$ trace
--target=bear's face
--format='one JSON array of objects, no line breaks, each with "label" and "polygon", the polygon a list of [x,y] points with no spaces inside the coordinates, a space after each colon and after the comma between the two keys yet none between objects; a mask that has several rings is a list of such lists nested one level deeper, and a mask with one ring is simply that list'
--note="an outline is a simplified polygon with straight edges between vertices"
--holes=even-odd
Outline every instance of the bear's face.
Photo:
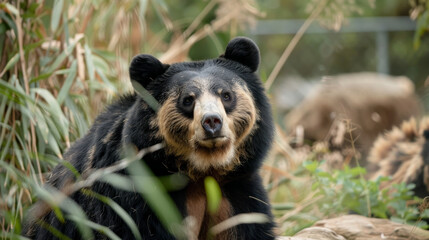
[{"label": "bear's face", "polygon": [[205,68],[175,73],[172,77],[167,99],[162,105],[158,112],[155,124],[159,127],[159,132],[165,141],[169,152],[180,156],[188,162],[188,166],[200,172],[204,172],[210,169],[230,169],[239,163],[240,147],[244,139],[248,137],[255,125],[257,114],[252,97],[243,80],[237,75],[227,69],[216,66],[212,66]]},{"label": "bear's face", "polygon": [[177,63],[170,66],[162,64],[154,57],[147,55],[139,55],[133,61],[130,68],[131,78],[137,81],[150,92],[160,104],[160,107],[151,121],[152,130],[157,128],[156,137],[164,140],[167,153],[178,156],[178,167],[190,174],[213,172],[223,174],[240,164],[240,157],[246,154],[244,148],[244,142],[251,137],[253,130],[257,128],[258,110],[255,105],[254,98],[247,85],[259,80],[254,73],[259,63],[259,51],[256,46],[251,40],[244,38],[236,38],[230,42],[224,55],[217,59],[208,60],[199,62]]}]

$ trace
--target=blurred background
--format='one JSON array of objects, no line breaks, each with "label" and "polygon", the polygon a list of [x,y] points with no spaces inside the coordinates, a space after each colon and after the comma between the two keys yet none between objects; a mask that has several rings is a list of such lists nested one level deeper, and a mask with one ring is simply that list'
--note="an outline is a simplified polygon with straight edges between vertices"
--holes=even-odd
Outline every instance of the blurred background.
[{"label": "blurred background", "polygon": [[[395,196],[377,192],[380,182],[366,181],[367,159],[373,142],[379,135],[413,116],[420,119],[429,107],[428,89],[429,73],[429,0],[229,0],[182,1],[162,0],[87,1],[81,0],[1,0],[0,7],[0,175],[1,190],[0,205],[2,237],[12,237],[20,231],[20,222],[26,211],[35,199],[35,192],[45,182],[51,168],[61,162],[64,151],[77,139],[85,134],[100,111],[122,93],[131,91],[128,73],[128,65],[132,57],[140,53],[152,54],[165,63],[200,60],[219,56],[230,39],[240,35],[252,38],[260,47],[262,61],[258,70],[272,103],[277,126],[276,144],[263,169],[263,177],[271,198],[281,234],[292,234],[320,219],[352,210],[365,215],[374,215],[368,209],[374,208],[377,216],[427,227],[426,222],[420,221],[422,212],[398,204],[416,200],[411,192],[415,186],[402,185]],[[308,160],[319,160],[319,153],[326,159],[340,159],[342,169],[333,179],[325,180],[318,162],[313,166]],[[345,129],[355,128],[344,124],[344,118],[358,128],[357,146],[343,138]],[[349,158],[361,159],[366,170],[345,168],[343,163],[355,162]],[[362,188],[367,190],[367,199],[376,198],[371,206],[358,193]],[[337,184],[350,181],[350,192],[338,189]],[[327,140],[328,147],[315,144]],[[322,122],[305,122],[315,118]],[[339,158],[326,153],[340,154]],[[351,144],[354,152],[347,152]]]}]

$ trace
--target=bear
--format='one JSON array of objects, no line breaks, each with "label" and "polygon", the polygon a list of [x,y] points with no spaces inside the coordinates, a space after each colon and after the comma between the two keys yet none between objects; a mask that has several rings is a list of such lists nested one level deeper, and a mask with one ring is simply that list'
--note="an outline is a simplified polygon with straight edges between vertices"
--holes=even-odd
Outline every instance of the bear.
[{"label": "bear", "polygon": [[[369,151],[378,135],[388,130],[413,116],[420,116],[422,112],[422,105],[415,91],[415,86],[409,78],[402,76],[395,77],[387,75],[365,72],[360,73],[344,74],[327,77],[298,105],[285,116],[285,125],[292,138],[291,143],[294,147],[321,142],[327,144],[330,151],[339,152],[346,160],[355,155],[359,158],[361,166],[368,166],[367,158]],[[341,166],[345,163],[339,161],[337,165]]]},{"label": "bear", "polygon": [[[274,127],[270,104],[262,83],[256,72],[260,62],[259,48],[251,39],[244,37],[236,37],[229,42],[224,53],[217,58],[205,60],[164,64],[153,56],[144,54],[134,57],[129,68],[130,77],[135,87],[135,92],[121,97],[109,106],[97,118],[87,134],[72,145],[64,155],[64,159],[72,165],[80,174],[84,175],[93,170],[112,166],[121,159],[121,150],[126,146],[132,145],[139,151],[161,143],[161,148],[147,154],[141,159],[155,176],[161,177],[179,173],[187,177],[188,181],[185,187],[168,192],[183,218],[192,216],[196,223],[192,229],[193,239],[275,239],[274,222],[267,193],[263,186],[259,171],[263,161],[272,144],[274,133]],[[53,170],[47,186],[56,188],[67,195],[82,208],[90,221],[109,228],[112,232],[123,239],[135,239],[135,236],[124,221],[108,206],[97,199],[84,194],[80,191],[69,192],[69,187],[75,180],[74,173],[59,163]],[[171,232],[164,228],[152,209],[146,206],[146,200],[140,194],[115,188],[108,184],[97,181],[89,189],[94,192],[110,198],[125,210],[136,224],[143,239],[175,239]],[[59,221],[54,211],[48,207],[44,210],[36,204],[34,208],[40,214],[28,220],[23,231],[25,235],[33,239],[56,239],[59,233],[72,239],[83,239],[74,222],[68,219]],[[214,236],[209,235],[209,227],[242,213],[258,213],[266,215],[266,221],[259,223],[239,224]],[[218,182],[222,196],[216,218],[209,218],[207,211],[207,198],[204,191],[204,179],[209,176]],[[137,86],[143,87],[155,101],[151,103],[137,91]],[[108,238],[97,230],[92,233],[96,239]],[[53,231],[41,223],[40,219],[58,231]],[[127,171],[121,169],[120,174],[128,175]]]},{"label": "bear", "polygon": [[381,188],[389,188],[393,184],[403,183],[415,185],[414,191],[414,195],[423,198],[429,196],[429,117],[425,116],[418,121],[413,117],[403,122],[399,127],[395,126],[388,132],[379,136],[371,149],[368,158],[369,162],[373,167],[373,171],[369,173],[369,178],[375,180],[380,177],[392,177],[387,181],[381,182]]}]

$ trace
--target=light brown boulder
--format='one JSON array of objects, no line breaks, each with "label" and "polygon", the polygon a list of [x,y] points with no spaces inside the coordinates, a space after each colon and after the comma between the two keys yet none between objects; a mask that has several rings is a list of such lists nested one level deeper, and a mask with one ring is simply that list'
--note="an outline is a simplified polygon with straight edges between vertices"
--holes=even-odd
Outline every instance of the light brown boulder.
[{"label": "light brown boulder", "polygon": [[301,231],[292,237],[279,237],[278,240],[357,240],[381,240],[385,239],[394,240],[429,240],[429,231],[423,230],[417,227],[413,226],[396,223],[385,219],[370,218],[357,215],[346,215],[340,217],[323,220],[316,222],[313,227],[308,228]]}]

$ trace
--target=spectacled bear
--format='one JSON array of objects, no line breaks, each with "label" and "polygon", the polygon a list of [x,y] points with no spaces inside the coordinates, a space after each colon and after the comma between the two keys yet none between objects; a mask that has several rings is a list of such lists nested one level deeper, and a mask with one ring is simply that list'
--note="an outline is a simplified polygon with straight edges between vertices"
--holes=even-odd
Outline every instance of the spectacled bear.
[{"label": "spectacled bear", "polygon": [[[152,107],[137,93],[122,97],[97,117],[88,134],[73,144],[63,157],[68,161],[83,175],[91,170],[103,168],[116,163],[121,159],[121,149],[127,145],[134,145],[139,151],[162,142],[164,148],[146,155],[142,159],[156,176],[167,176],[179,172],[189,178],[187,186],[169,193],[183,217],[193,216],[196,221],[192,230],[194,238],[206,239],[210,227],[238,214],[247,213],[261,213],[267,215],[268,221],[264,223],[240,224],[217,235],[213,239],[274,239],[274,224],[267,195],[262,183],[259,170],[273,140],[273,123],[270,105],[261,82],[256,73],[260,60],[259,49],[253,41],[247,38],[239,37],[229,42],[223,55],[214,59],[192,62],[183,62],[167,65],[150,55],[138,55],[132,61],[129,69],[131,79],[146,89],[158,103],[158,109]],[[96,182],[89,189],[112,199],[128,213],[136,224],[143,239],[175,239],[163,226],[140,194],[116,189],[108,184]],[[107,227],[123,239],[135,239],[134,235],[125,222],[111,208],[100,201],[76,191],[68,196],[84,209],[89,220]],[[223,197],[216,218],[211,218],[207,212],[207,201],[204,189],[204,177],[211,176],[217,180]],[[72,239],[82,239],[78,229],[71,220],[59,221],[51,209],[40,218],[66,236]],[[63,166],[57,166],[47,184],[63,191],[73,178],[72,172]],[[33,239],[55,239],[54,234],[46,228],[31,222],[24,232]],[[98,232],[93,232],[97,239],[107,237]]]}]

